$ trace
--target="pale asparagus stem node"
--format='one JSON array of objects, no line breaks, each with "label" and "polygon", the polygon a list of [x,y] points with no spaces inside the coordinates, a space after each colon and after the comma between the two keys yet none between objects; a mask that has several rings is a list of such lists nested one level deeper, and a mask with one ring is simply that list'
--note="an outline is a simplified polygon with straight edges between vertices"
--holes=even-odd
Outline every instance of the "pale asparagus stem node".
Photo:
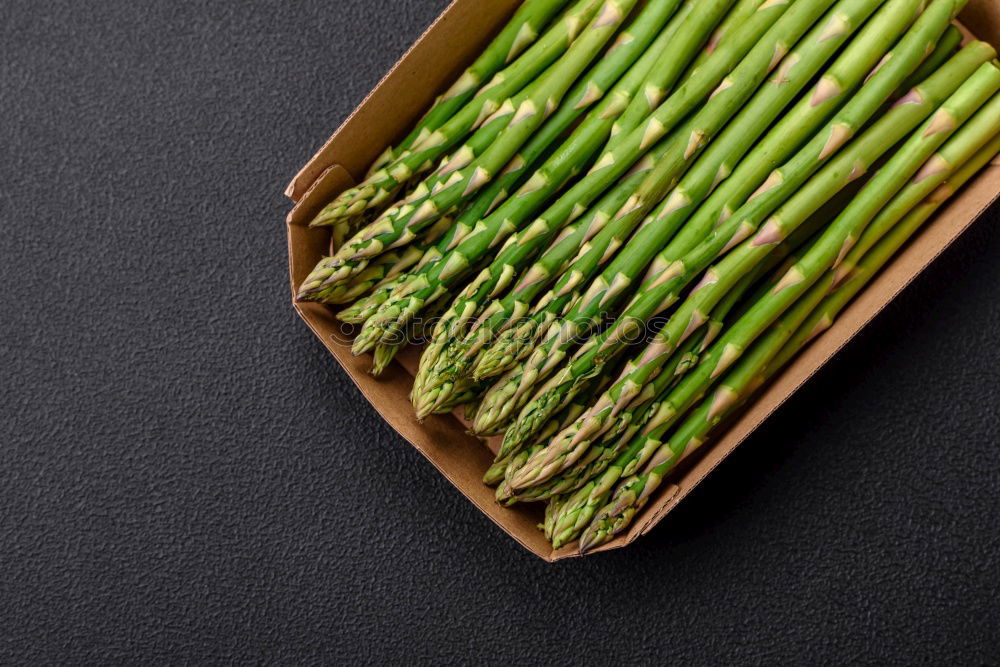
[{"label": "pale asparagus stem node", "polygon": [[[1000,69],[987,62],[932,114],[873,177],[824,233],[778,283],[720,338],[696,369],[678,388],[672,406],[675,416],[685,413],[717,378],[738,362],[754,357],[746,353],[768,328],[801,299],[817,284],[822,285],[823,277],[832,286],[836,269],[853,248],[870,223],[897,193],[907,198],[905,187],[912,179],[918,184],[929,179],[943,181],[950,166],[934,152],[1000,89]],[[602,543],[625,528],[665,475],[687,451],[700,445],[702,439],[697,435],[676,448],[662,447],[652,456],[642,474],[621,483],[610,503],[600,511],[581,538],[581,550],[585,551]],[[968,156],[995,135],[997,107],[988,106],[984,129],[974,122],[969,125],[979,133],[976,140],[969,140]],[[708,417],[722,416],[739,400],[739,391],[727,390],[725,383],[710,401]],[[818,303],[829,287],[823,286],[813,293]],[[918,197],[906,208],[900,205],[900,217],[915,205]],[[758,364],[762,369],[777,352]],[[928,192],[935,188],[935,183],[925,183]],[[677,434],[690,435],[682,428]]]},{"label": "pale asparagus stem node", "polygon": [[[794,193],[794,208],[810,213],[845,185],[865,172],[872,160],[893,145],[885,142],[898,137],[916,122],[920,122],[964,77],[954,78],[984,54],[982,45],[969,47],[890,110],[875,126],[880,132],[868,134],[864,142],[851,142],[853,149],[845,153],[839,150],[916,66],[948,24],[956,4],[939,0],[932,4],[888,60],[831,123],[828,132],[821,132],[768,180],[739,212],[711,233],[680,264],[678,274],[665,282],[671,287],[664,301],[649,303],[657,291],[645,292],[637,300],[640,317],[626,310],[622,324],[615,325],[560,372],[523,409],[517,421],[504,437],[516,441],[530,435],[547,413],[600,371],[601,366],[622,351],[628,333],[676,299],[680,289],[703,271],[711,261],[756,232],[761,222]],[[718,266],[708,271],[685,302],[678,308],[655,339],[641,365],[628,373],[599,399],[593,410],[581,420],[581,432],[587,436],[600,432],[607,415],[619,411],[696,324],[704,321],[705,313],[732,284],[733,274],[720,281]],[[755,260],[759,261],[784,227],[780,211],[759,230]],[[823,177],[799,193],[799,188],[814,171],[837,153]]]},{"label": "pale asparagus stem node", "polygon": [[[650,254],[663,245],[693,211],[697,204],[752,144],[769,123],[806,83],[817,70],[815,51],[807,40],[789,55],[788,59],[799,62],[794,68],[779,67],[775,78],[784,85],[765,86],[718,141],[709,146],[707,152],[638,234],[596,281],[603,284],[630,282],[644,269]],[[813,93],[796,106],[744,161],[731,179],[723,181],[723,189],[734,179],[749,181],[751,191],[777,162],[798,147],[798,143],[821,125],[843,100],[844,94],[832,94],[829,81],[843,81],[846,89],[859,82],[891,45],[915,14],[920,0],[891,0],[848,47],[823,77]],[[521,367],[513,366],[484,399],[476,421],[477,431],[484,433],[498,432],[531,396],[533,384],[549,376],[582,332],[591,331],[595,321],[615,303],[614,295],[606,300],[600,291],[586,301],[578,303],[563,321],[553,315],[543,318],[549,323],[550,333],[541,335],[539,347]],[[672,252],[678,258],[711,230],[715,217],[696,215],[664,252]],[[512,359],[506,363],[513,364],[528,355],[528,351],[513,350],[508,347],[496,353]],[[824,42],[835,51],[839,41],[832,37]],[[655,283],[639,291],[663,289]],[[663,267],[672,264],[668,257]]]},{"label": "pale asparagus stem node", "polygon": [[692,68],[700,67],[722,43],[727,37],[731,38],[733,34],[739,30],[744,22],[760,7],[764,0],[739,0],[711,34],[701,53],[696,57],[692,64]]}]

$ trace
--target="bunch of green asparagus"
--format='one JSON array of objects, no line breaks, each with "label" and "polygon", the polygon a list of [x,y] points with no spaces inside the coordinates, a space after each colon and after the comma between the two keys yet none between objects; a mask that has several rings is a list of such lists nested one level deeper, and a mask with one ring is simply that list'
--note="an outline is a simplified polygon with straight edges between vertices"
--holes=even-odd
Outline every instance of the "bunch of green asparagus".
[{"label": "bunch of green asparagus", "polygon": [[339,319],[359,326],[353,352],[372,353],[377,375],[408,342],[427,338],[411,395],[418,417],[464,408],[476,434],[504,436],[496,461],[484,477],[502,503],[547,502],[543,530],[556,548],[577,541],[584,552],[624,532],[666,476],[713,435],[836,316],[939,206],[1000,151],[1000,70],[990,45],[967,42],[952,23],[965,0],[525,0],[503,30],[402,141],[384,152],[364,180],[325,206],[311,224],[331,228],[333,250],[302,283],[298,299],[337,305]]}]

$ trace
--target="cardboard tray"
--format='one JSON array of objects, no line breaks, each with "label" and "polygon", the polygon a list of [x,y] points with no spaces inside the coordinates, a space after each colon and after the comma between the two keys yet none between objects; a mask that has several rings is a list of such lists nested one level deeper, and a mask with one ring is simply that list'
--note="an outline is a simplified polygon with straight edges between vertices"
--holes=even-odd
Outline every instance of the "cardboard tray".
[{"label": "cardboard tray", "polygon": [[[327,229],[309,229],[308,222],[332,197],[356,182],[385,147],[400,139],[478,53],[512,13],[521,0],[454,0],[332,137],[292,180],[285,193],[296,203],[286,219],[292,292],[329,249],[330,238]],[[1000,195],[1000,165],[996,160],[942,209],[822,336],[818,337],[730,426],[683,466],[636,518],[628,531],[591,553],[624,547],[651,529],[687,496],[715,467],[852,338],[947,247]],[[504,508],[495,502],[493,489],[482,484],[481,477],[492,462],[496,441],[484,443],[468,433],[460,418],[451,415],[433,416],[419,424],[407,399],[420,350],[406,349],[379,380],[368,374],[371,358],[351,356],[349,328],[334,318],[334,310],[321,304],[303,303],[294,307],[386,421],[438,468],[472,503],[529,551],[550,562],[577,555],[573,545],[554,551],[537,528],[542,515],[541,503]],[[1000,44],[1000,1],[972,0],[960,16],[967,32],[996,45]]]}]

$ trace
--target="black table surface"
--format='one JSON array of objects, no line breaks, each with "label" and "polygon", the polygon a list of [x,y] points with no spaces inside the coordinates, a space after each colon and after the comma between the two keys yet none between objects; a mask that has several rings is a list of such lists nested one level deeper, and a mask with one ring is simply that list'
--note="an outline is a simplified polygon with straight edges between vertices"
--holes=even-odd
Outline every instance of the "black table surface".
[{"label": "black table surface", "polygon": [[1000,626],[1000,382],[1000,235],[995,207],[655,530],[627,550],[549,566],[528,554],[486,519],[380,419],[290,307],[284,228],[284,185],[446,4],[445,0],[228,1],[106,0],[102,2],[7,0],[0,5],[0,209],[3,221],[0,263],[0,657],[5,664],[266,661],[576,664],[639,663],[926,663],[996,661]]}]

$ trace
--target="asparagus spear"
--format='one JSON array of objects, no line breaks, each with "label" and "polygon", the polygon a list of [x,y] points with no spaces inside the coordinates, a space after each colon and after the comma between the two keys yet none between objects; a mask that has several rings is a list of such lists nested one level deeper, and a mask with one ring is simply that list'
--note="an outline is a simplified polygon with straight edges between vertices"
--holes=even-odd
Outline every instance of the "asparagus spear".
[{"label": "asparagus spear", "polygon": [[[445,320],[438,327],[432,350],[421,358],[420,393],[426,400],[416,404],[418,418],[433,408],[426,399],[433,390],[436,400],[446,400],[456,382],[464,376],[464,370],[472,360],[472,345],[454,339],[464,333],[464,326],[478,314],[482,303],[490,297],[503,290],[516,275],[518,257],[512,256],[529,254],[530,247],[517,252],[521,244],[516,241],[501,252],[500,256],[476,278],[450,308]],[[601,215],[601,208],[617,209],[624,203],[642,181],[645,173],[640,171],[628,177],[606,194],[600,206],[563,231],[542,258],[522,276],[518,284],[519,292],[540,291],[545,285],[546,270],[559,270],[555,265],[576,249],[588,247],[592,237],[603,238],[604,227],[610,220],[610,216]],[[493,321],[499,323],[505,312],[494,313]],[[473,330],[481,330],[483,326],[492,326],[492,322],[482,322]]]},{"label": "asparagus spear", "polygon": [[[515,277],[519,267],[553,236],[555,231],[537,223],[512,236],[501,248],[495,260],[468,285],[462,295],[445,315],[434,334],[435,341],[446,340],[454,329],[476,313],[474,306],[506,285],[500,281],[509,281]],[[425,274],[397,289],[378,314],[367,321],[364,328],[355,341],[354,353],[362,353],[376,341],[398,329],[425,306],[438,298],[443,291],[459,283],[468,273],[455,271],[455,267],[439,262]],[[463,258],[462,267],[472,262],[464,258],[487,252],[492,244],[488,234],[477,233],[458,246],[454,252]],[[623,183],[620,190],[613,190],[609,197],[616,198],[626,197],[663,151],[663,147],[655,147],[650,153],[650,161]],[[605,222],[594,216],[579,219],[565,231],[568,238],[586,237],[599,229]],[[571,242],[563,238],[559,243],[565,246]]]},{"label": "asparagus spear", "polygon": [[[639,395],[621,412],[611,416],[611,422],[598,436],[578,442],[573,448],[558,450],[559,444],[557,439],[565,430],[548,440],[556,447],[522,463],[523,472],[511,480],[510,486],[521,498],[536,497],[540,490],[553,489],[560,493],[572,491],[602,472],[628,444],[636,433],[647,424],[674,387],[680,382],[722,330],[724,321],[763,275],[770,274],[795,249],[799,247],[829,220],[821,216],[813,216],[808,222],[798,229],[764,261],[742,277],[713,310],[708,324],[684,342],[660,371],[643,388]],[[745,309],[739,308],[732,317],[740,317]],[[530,466],[546,466],[546,469],[532,471]],[[634,360],[625,367],[635,367],[641,360]],[[539,475],[554,470],[554,474]],[[677,357],[684,360],[678,365]],[[596,458],[595,464],[588,464]]]},{"label": "asparagus spear", "polygon": [[[535,183],[520,192],[518,201],[504,206],[485,224],[479,224],[480,218],[492,202],[503,198],[502,192],[509,186],[503,182],[518,171],[527,171],[551,137],[558,135],[569,123],[559,124],[554,130],[550,127],[558,120],[559,113],[547,124],[541,135],[549,134],[549,138],[539,137],[516,161],[523,165],[520,169],[508,168],[491,191],[485,192],[459,220],[456,231],[436,248],[434,259],[422,263],[414,278],[434,270],[433,264],[438,263],[450,251],[465,252],[465,247],[458,248],[458,242],[473,233],[473,225],[480,241],[489,239],[512,220],[528,214],[546,196],[545,189],[553,190],[573,173],[576,164],[582,162],[610,130],[614,119],[627,105],[629,99],[647,79],[647,87],[668,88],[697,45],[697,37],[691,37],[711,28],[708,23],[723,7],[709,7],[696,18],[690,17],[692,6],[689,2],[675,17],[643,56],[614,87],[600,107],[584,121],[571,138],[542,168],[534,178]],[[416,378],[415,389],[422,387],[421,375],[428,370],[428,364],[435,358],[436,347],[433,343],[423,354],[421,370]],[[372,308],[356,309],[363,318],[348,320],[362,322],[376,309]],[[370,300],[380,306],[388,298],[384,292]],[[662,57],[669,47],[672,58]],[[585,89],[590,90],[595,86],[588,84]],[[392,288],[404,282],[397,281]]]},{"label": "asparagus spear", "polygon": [[[451,210],[491,181],[561,103],[570,86],[618,30],[637,0],[606,0],[601,10],[568,51],[542,78],[525,93],[505,103],[486,123],[491,127],[498,126],[497,135],[480,154],[470,144],[457,152],[407,198],[397,203],[348,241],[325,265],[336,269],[327,280],[326,284],[336,284],[362,269],[372,257],[383,251],[409,242],[415,233]],[[639,21],[662,23],[665,19],[662,1],[651,3],[639,17]]]},{"label": "asparagus spear", "polygon": [[[616,357],[635,330],[641,328],[650,316],[673,304],[682,288],[705,269],[713,260],[749,236],[781,203],[795,193],[793,209],[799,212],[815,210],[814,201],[824,202],[844,185],[836,169],[854,170],[857,160],[864,166],[892,145],[884,143],[920,121],[967,76],[968,71],[993,54],[991,48],[982,44],[966,49],[889,111],[876,125],[884,135],[866,134],[866,140],[852,143],[852,149],[836,157],[835,166],[810,185],[815,201],[804,199],[797,191],[809,176],[835,153],[876,109],[916,64],[906,56],[912,55],[917,61],[946,26],[952,10],[958,10],[954,3],[940,0],[932,4],[887,63],[868,82],[825,130],[813,138],[797,156],[778,169],[739,212],[716,229],[682,260],[644,288],[614,326],[575,356],[523,409],[518,420],[505,436],[515,442],[527,436],[553,407],[599,372],[605,360]],[[578,441],[599,431],[608,412],[619,410],[670,350],[686,337],[719,296],[732,284],[715,281],[716,272],[711,270],[661,331],[643,363],[609,390],[585,421],[578,435],[568,439]],[[760,232],[763,239],[774,233],[772,219]]]},{"label": "asparagus spear", "polygon": [[[725,308],[721,303],[718,316],[713,312],[713,319],[698,336],[694,336],[681,347],[666,366],[664,372],[645,388],[648,401],[638,401],[618,416],[617,427],[609,430],[601,441],[590,448],[586,455],[555,477],[535,486],[515,490],[509,482],[528,461],[529,456],[520,456],[525,450],[519,452],[516,469],[512,464],[505,496],[497,498],[504,504],[545,500],[555,495],[572,492],[603,471],[616,457],[644,422],[645,415],[654,411],[660,397],[670,390],[697,361],[698,355],[704,351],[721,329]],[[568,423],[558,429],[548,432],[544,438],[538,437],[537,442],[547,442]],[[541,448],[531,448],[531,456]],[[583,413],[581,409],[574,419]]]},{"label": "asparagus spear", "polygon": [[689,338],[672,357],[660,374],[644,387],[642,393],[624,410],[615,417],[615,424],[602,435],[595,444],[589,446],[585,455],[550,479],[538,484],[530,484],[517,489],[517,500],[528,501],[545,499],[554,493],[562,494],[572,492],[598,476],[629,446],[635,436],[656,413],[660,404],[693,366],[722,330],[725,320],[741,316],[745,309],[736,307],[762,276],[772,273],[785,259],[791,251],[797,249],[829,221],[825,216],[813,216],[808,222],[797,230],[764,262],[742,278],[713,311],[711,319],[702,332]]},{"label": "asparagus spear", "polygon": [[[649,209],[664,196],[669,188],[697,154],[699,150],[741,105],[773,65],[774,53],[769,47],[773,41],[779,45],[794,43],[831,3],[827,0],[799,2],[788,11],[727,79],[731,84],[711,99],[698,115],[678,132],[678,139],[690,139],[674,144],[668,158],[657,165],[633,196],[620,208],[599,204],[597,210],[602,219],[613,220],[606,232],[594,238],[592,246],[566,274],[573,279],[588,280],[597,268],[635,228]],[[489,341],[497,330],[518,314],[523,314],[531,300],[564,266],[575,246],[568,246],[563,253],[548,253],[528,270],[518,287],[503,303],[497,303],[487,323],[480,320],[474,330],[475,338],[454,346],[454,353],[438,371],[439,382],[445,382],[463,374],[480,348]],[[843,12],[833,12],[825,28],[819,25],[814,36],[821,40],[833,40],[850,32],[850,22]],[[845,8],[854,10],[862,21],[877,3],[870,0],[843,2]],[[777,40],[769,39],[773,34],[782,35]]]},{"label": "asparagus spear", "polygon": [[[919,86],[828,165],[818,177],[810,181],[770,218],[765,226],[752,238],[743,243],[706,274],[705,278],[659,334],[656,342],[648,352],[643,364],[625,379],[625,384],[640,381],[656,368],[658,356],[668,347],[683,339],[685,325],[700,318],[698,314],[725,293],[739,269],[733,273],[733,267],[751,265],[770,251],[777,234],[782,238],[815,210],[817,202],[825,201],[846,183],[855,179],[911,127],[929,114],[942,98],[967,77],[955,77],[953,68],[947,65]],[[984,65],[973,75],[971,85],[983,77],[992,75],[997,68]],[[618,400],[624,400],[629,391],[624,384],[609,391]],[[988,54],[992,49],[983,50],[974,46],[972,50]],[[956,56],[951,63],[962,62]]]},{"label": "asparagus spear", "polygon": [[[945,201],[1000,152],[1000,111],[995,97],[930,160],[915,178],[871,223],[835,271],[834,290],[810,315],[772,364],[775,369],[781,369],[794,355],[794,350],[804,345],[831,326],[841,311],[878,271]],[[992,131],[995,136],[969,158],[969,149],[976,147],[972,137],[986,136]],[[911,211],[911,204],[922,195],[926,196]]]},{"label": "asparagus spear", "polygon": [[[671,124],[680,118],[670,119],[670,113],[676,113],[677,105],[686,105],[691,98],[689,87],[694,82],[702,82],[697,73],[679,90],[680,98],[673,97],[661,106],[646,125],[646,130],[640,137],[638,127],[620,147],[608,150],[587,176],[551,207],[528,231],[533,236],[541,234],[540,240],[529,245],[519,244],[517,248],[523,261],[527,261],[536,248],[565,224],[585,211],[586,207],[603,188],[608,178],[615,178],[635,161],[630,155],[642,152],[648,141],[664,135],[666,126],[658,119],[664,117]],[[670,152],[671,170],[657,174],[656,186],[662,188],[664,181],[682,171],[701,147],[701,142],[706,135],[695,124],[689,137],[677,136]],[[809,8],[803,13],[795,12],[795,20],[782,25],[782,29],[769,32],[753,55],[766,50],[764,67],[773,60],[776,48],[784,53],[782,41],[788,33],[797,37],[810,25],[802,16],[808,17],[816,2],[830,2],[830,0],[816,0],[804,3]],[[750,94],[741,86],[723,84],[715,93],[721,103],[713,107],[714,112],[726,103],[733,104],[731,97],[739,101],[741,95]],[[773,24],[778,14],[783,13],[785,5],[779,1],[761,10],[754,24],[767,27]],[[406,298],[407,306],[399,310],[400,317],[392,326],[399,327],[411,313],[413,304],[422,305],[421,299]],[[719,49],[719,62],[724,62],[729,55],[727,49]],[[627,162],[607,162],[616,156],[630,160]],[[654,206],[656,188],[649,187],[654,194],[648,198]],[[524,265],[508,262],[515,272]],[[647,196],[642,196],[632,208],[647,200]],[[497,280],[502,274],[492,273],[490,278]],[[393,312],[387,309],[385,313],[387,317]],[[432,285],[428,289],[440,289]],[[487,249],[484,245],[479,254]],[[710,59],[709,66],[716,60]],[[377,326],[385,327],[380,321]],[[705,66],[710,73],[712,68]]]},{"label": "asparagus spear", "polygon": [[470,67],[466,69],[447,91],[438,98],[432,108],[400,143],[387,149],[370,168],[369,175],[399,157],[402,153],[437,129],[471,99],[484,83],[506,65],[511,63],[529,46],[535,42],[544,28],[556,14],[568,4],[568,0],[526,0],[518,9],[500,33],[487,47]]},{"label": "asparagus spear", "polygon": [[[685,329],[704,319],[697,313],[705,312],[729,289],[743,272],[768,254],[777,242],[783,239],[835,192],[864,173],[875,160],[912,127],[923,120],[941,99],[933,94],[935,79],[951,87],[963,80],[946,77],[950,71],[947,67],[915,90],[914,101],[897,106],[807,184],[769,219],[768,223],[758,234],[742,243],[707,273],[682,306],[674,314],[633,368],[613,385],[592,410],[554,439],[549,449],[535,464],[542,478],[562,459],[572,461],[578,448],[590,438],[602,431],[608,417],[630,401],[637,388],[658,372],[658,366],[674,346],[685,339]],[[982,77],[991,75],[997,68],[985,66],[973,76],[969,85],[975,86]],[[979,90],[989,89],[979,82]]]},{"label": "asparagus spear", "polygon": [[408,181],[416,173],[427,170],[425,165],[434,163],[488,117],[499,109],[502,102],[524,88],[568,49],[581,30],[593,17],[601,0],[578,0],[569,11],[520,57],[493,77],[478,93],[437,129],[413,144],[395,160],[378,170],[362,183],[345,191],[325,209],[330,211],[318,220],[322,225],[332,213],[337,218],[359,216],[367,210],[386,202],[397,192],[402,182]]},{"label": "asparagus spear", "polygon": [[[612,183],[638,161],[651,145],[662,138],[716,87],[725,75],[753,46],[765,31],[777,20],[787,7],[785,0],[768,0],[746,24],[740,38],[720,49],[676,91],[640,126],[630,131],[618,147],[604,152],[588,173],[542,215],[540,219],[550,228],[559,226],[568,219],[578,217]],[[692,16],[701,17],[701,13],[697,12]]]},{"label": "asparagus spear", "polygon": [[387,281],[393,279],[408,269],[417,265],[437,242],[454,228],[454,218],[446,215],[421,233],[414,244],[385,253],[377,258],[364,270],[347,282],[323,291],[315,296],[316,301],[331,304],[351,303],[369,294]]},{"label": "asparagus spear", "polygon": [[[807,39],[791,53],[775,74],[777,85],[764,87],[718,140],[709,149],[638,234],[603,273],[598,284],[617,285],[633,282],[649,260],[650,254],[662,247],[710,190],[745,153],[794,95],[809,81],[823,62],[842,41],[836,38],[822,40]],[[476,422],[477,431],[485,433],[498,432],[515,409],[523,405],[534,382],[544,379],[556,367],[574,343],[591,330],[599,317],[615,303],[613,293],[605,304],[606,291],[597,291],[589,300],[577,303],[563,321],[554,321],[576,296],[563,293],[542,298],[543,307],[518,330],[499,339],[495,351],[484,353],[485,372],[477,368],[476,377],[483,378],[507,369],[530,352],[536,334],[534,327],[550,327],[538,349],[521,369],[512,370],[485,399]],[[839,82],[846,92],[862,79],[912,19],[920,4],[919,0],[890,0],[824,75],[813,94],[804,99],[744,161],[731,179],[750,182],[750,191],[807,136],[816,130],[839,105],[843,95],[835,93]],[[715,214],[694,219],[664,251],[677,253],[690,247],[711,230]],[[554,291],[562,292],[567,279],[563,279]],[[755,173],[744,165],[758,165]],[[732,181],[724,180],[723,189]]]},{"label": "asparagus spear", "polygon": [[[970,160],[954,171],[945,184],[940,186],[906,216],[906,205],[912,203],[915,189],[927,190],[919,182],[907,186],[872,222],[840,268],[852,262],[852,256],[863,255],[846,282],[836,282],[843,271],[829,272],[825,280],[811,288],[810,294],[825,294],[826,287],[833,286],[833,292],[814,308],[772,358],[763,357],[763,364],[754,366],[761,358],[759,350],[779,334],[772,332],[756,343],[752,353],[740,361],[737,368],[729,372],[716,391],[716,396],[743,386],[747,386],[743,399],[779,371],[816,335],[830,326],[839,312],[937,209],[960,187],[1000,151],[1000,135],[993,139]],[[596,511],[607,504],[615,483],[624,476],[631,475],[658,450],[666,447],[686,455],[688,443],[704,441],[708,434],[707,430],[700,438],[689,430],[694,425],[711,428],[727,416],[721,413],[710,421],[706,413],[715,401],[714,396],[702,404],[700,412],[692,414],[665,445],[661,440],[669,433],[660,416],[661,426],[636,439],[600,479],[580,489],[567,499],[553,529],[553,543],[557,548],[574,540],[590,523]],[[956,136],[924,166],[963,159],[962,150],[954,151],[960,138]],[[774,329],[791,329],[799,303],[782,316]],[[893,228],[878,243],[873,240],[889,227]],[[943,176],[939,171],[932,180],[936,182]],[[892,227],[892,221],[904,216],[903,220]],[[727,410],[728,415],[738,407],[734,404]],[[756,378],[749,368],[758,371]]]},{"label": "asparagus spear", "polygon": [[[573,173],[580,161],[568,159],[569,154],[583,150],[590,151],[594,145],[605,137],[611,121],[600,116],[596,123],[587,127],[578,139],[570,138],[570,151],[561,151],[526,183],[514,198],[510,199],[481,224],[481,229],[468,237],[422,275],[416,275],[412,281],[398,290],[398,305],[394,305],[394,313],[399,314],[394,322],[389,319],[388,307],[378,326],[400,326],[427,303],[437,297],[441,289],[463,277],[467,267],[521,226],[540,203]],[[539,220],[527,229],[526,234],[533,236],[535,231],[552,230],[555,223],[563,224],[568,216],[557,216]],[[718,61],[698,80],[701,87],[732,55],[729,49],[724,54],[720,49]],[[692,13],[693,27],[700,27],[705,33],[711,27],[711,13]],[[701,88],[695,86],[695,92],[688,91],[680,99],[684,103]],[[586,211],[585,206],[573,211],[574,218]],[[711,0],[717,10],[726,3],[718,0]],[[603,175],[614,175],[603,169]],[[663,106],[672,105],[669,99]],[[536,247],[533,243],[530,250]]]},{"label": "asparagus spear", "polygon": [[[577,397],[546,424],[536,437],[535,444],[539,447],[543,446],[547,439],[578,417],[587,407],[587,402],[593,398],[593,392],[584,393]],[[504,457],[497,456],[494,463],[484,477],[484,483],[491,486],[502,482],[510,472],[519,468],[523,460],[516,456]],[[501,491],[498,491],[498,500],[502,501]],[[522,454],[529,451],[533,448],[527,448]]]},{"label": "asparagus spear", "polygon": [[[607,136],[615,117],[627,107],[629,101],[648,74],[663,86],[671,83],[663,78],[673,71],[656,64],[661,61],[684,60],[698,44],[686,44],[691,39],[685,35],[698,33],[698,21],[709,21],[718,10],[710,6],[696,17],[685,11],[678,12],[654,43],[617,83],[607,96],[600,95],[620,76],[619,65],[624,64],[641,52],[644,41],[638,38],[621,46],[596,66],[594,75],[568,98],[576,103],[562,106],[524,150],[508,164],[503,173],[484,191],[458,222],[461,230],[451,245],[438,247],[443,256],[469,234],[510,219],[518,225],[553,192],[586,163],[592,153]],[[586,109],[602,96],[604,100],[563,145],[541,168],[527,185],[522,184],[543,154]],[[323,260],[303,284],[298,298],[306,299],[329,283],[336,272],[329,260]],[[522,185],[513,202],[509,202],[486,221],[481,219],[507,198],[508,192]],[[670,47],[672,59],[661,57]],[[712,0],[721,5],[730,0]],[[675,41],[675,36],[682,33],[686,36]],[[675,8],[675,0],[667,8]]]},{"label": "asparagus spear", "polygon": [[[917,37],[922,26],[915,26],[909,31],[910,41],[897,44],[890,53],[886,53],[900,35],[920,13],[923,2],[888,2],[821,78],[810,95],[803,97],[753,152],[732,171],[733,160],[721,166],[720,177],[732,172],[699,208],[687,204],[668,211],[662,224],[668,227],[679,227],[680,231],[660,253],[649,268],[645,281],[652,282],[698,244],[711,230],[730,217],[764,181],[770,172],[793,155],[796,150],[851,97],[852,92],[877,63],[891,60],[905,50],[908,64],[916,62],[923,56],[914,49],[924,46]],[[925,78],[921,78],[909,85],[906,90]],[[693,200],[690,196],[685,196],[683,203]]]},{"label": "asparagus spear", "polygon": [[400,349],[411,344],[419,344],[428,340],[431,332],[436,321],[443,311],[441,307],[434,307],[424,314],[424,317],[411,322],[406,331],[401,333],[396,339],[386,341],[377,346],[373,352],[373,363],[370,373],[376,377],[380,376],[388,366]]},{"label": "asparagus spear", "polygon": [[378,219],[361,229],[330,258],[323,261],[322,268],[331,272],[323,283],[327,287],[341,283],[364,268],[372,258],[385,250],[409,243],[420,230],[446,214],[489,182],[531,137],[549,115],[558,107],[571,84],[618,30],[637,0],[605,0],[604,5],[590,24],[573,43],[565,55],[543,76],[519,95],[504,102],[471,139],[408,196],[385,211]]},{"label": "asparagus spear", "polygon": [[[811,293],[811,298],[803,298],[773,326],[773,330],[753,347],[738,369],[721,382],[719,391],[726,397],[734,397],[739,404],[759,386],[758,375],[753,371],[764,366],[822,297]],[[562,546],[575,539],[585,529],[589,530],[598,523],[589,524],[595,513],[607,503],[613,491],[609,481],[617,478],[618,465],[600,480],[582,488],[563,502],[561,515],[553,518],[553,543]],[[683,444],[692,443],[702,434],[690,432],[690,426],[717,425],[724,415],[712,412],[713,402],[707,400],[677,432],[677,437],[687,437]],[[646,432],[635,442],[631,451],[633,460],[645,458],[662,448],[661,441],[668,428],[662,425]],[[644,497],[613,530],[604,531],[597,540],[588,531],[582,539],[580,547],[593,548],[623,529],[637,510],[645,504]],[[670,403],[658,405],[659,410],[669,410]],[[654,421],[662,418],[658,414]]]},{"label": "asparagus spear", "polygon": [[[654,82],[651,82],[643,88],[643,94],[633,97],[628,107],[621,115],[612,128],[609,141],[605,148],[605,152],[618,146],[627,135],[630,130],[638,126],[651,114],[655,111],[670,91]],[[741,17],[745,20],[750,18],[757,10],[764,0],[738,0],[720,20],[716,20],[715,30],[705,39],[703,35],[698,35],[698,46],[704,44],[708,45],[719,30],[736,17]],[[683,72],[693,73],[707,58],[703,52],[691,63],[674,60],[666,65],[673,69],[669,80],[674,81],[680,80]]]},{"label": "asparagus spear", "polygon": [[551,541],[556,519],[561,511],[566,498],[562,496],[553,496],[547,503],[544,516],[544,521],[541,527],[546,538]]},{"label": "asparagus spear", "polygon": [[904,82],[897,91],[898,95],[902,95],[930,76],[954,55],[960,48],[963,37],[961,31],[952,23],[945,31],[934,46],[933,50],[923,61],[920,65]]},{"label": "asparagus spear", "polygon": [[[804,276],[804,280],[791,285],[785,280],[753,307],[725,338],[728,346],[755,339],[762,330],[760,322],[751,321],[768,312],[763,321],[779,322],[752,346],[714,392],[653,455],[643,473],[621,482],[611,502],[599,512],[581,539],[581,551],[595,547],[624,529],[666,475],[681,459],[703,443],[714,428],[760,385],[765,377],[779,370],[808,339],[793,334],[808,327],[813,311],[825,315],[824,298],[838,276],[832,269],[847,247],[862,257],[863,275],[870,278],[914,232],[927,217],[917,204],[935,191],[961,161],[980,167],[984,154],[977,155],[1000,131],[1000,97],[994,97],[937,155],[928,156],[985,98],[987,90],[1000,88],[1000,70],[988,63],[933,116],[883,168],[819,241],[786,276]],[[857,284],[851,289],[840,288],[828,299],[849,300],[862,285]],[[673,414],[681,414],[691,399],[673,405]],[[722,372],[706,359],[706,371],[714,376]],[[850,247],[859,234],[867,242]],[[893,227],[902,218],[908,223]],[[907,212],[914,211],[914,218],[908,219]]]}]

